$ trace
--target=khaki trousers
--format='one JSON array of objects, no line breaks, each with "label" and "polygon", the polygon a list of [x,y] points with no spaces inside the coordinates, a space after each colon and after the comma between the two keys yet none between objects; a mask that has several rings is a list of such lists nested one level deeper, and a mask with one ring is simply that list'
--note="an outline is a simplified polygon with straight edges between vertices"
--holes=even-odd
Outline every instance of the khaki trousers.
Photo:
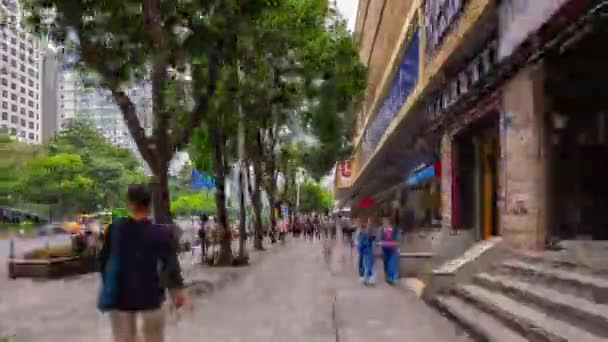
[{"label": "khaki trousers", "polygon": [[141,316],[142,324],[143,341],[148,342],[165,342],[164,336],[165,318],[163,309],[135,312],[127,311],[110,311],[110,317],[114,340],[114,342],[137,342],[137,318]]}]

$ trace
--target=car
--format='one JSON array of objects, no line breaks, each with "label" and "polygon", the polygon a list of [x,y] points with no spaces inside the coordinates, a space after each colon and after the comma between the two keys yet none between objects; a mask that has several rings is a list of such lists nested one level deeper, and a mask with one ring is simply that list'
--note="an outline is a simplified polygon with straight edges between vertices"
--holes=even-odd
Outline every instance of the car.
[{"label": "car", "polygon": [[60,223],[47,223],[38,228],[38,234],[42,236],[52,235],[63,234],[67,234],[67,232],[62,226]]}]

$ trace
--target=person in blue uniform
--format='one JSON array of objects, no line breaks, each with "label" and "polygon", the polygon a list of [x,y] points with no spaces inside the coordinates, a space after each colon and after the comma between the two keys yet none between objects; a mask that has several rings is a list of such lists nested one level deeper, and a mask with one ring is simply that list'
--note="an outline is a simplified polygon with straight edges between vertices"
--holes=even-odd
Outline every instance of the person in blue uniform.
[{"label": "person in blue uniform", "polygon": [[381,229],[381,242],[383,255],[384,271],[386,282],[392,285],[395,285],[398,278],[399,243],[400,238],[399,234],[399,230],[392,226],[389,218],[383,218],[383,223]]},{"label": "person in blue uniform", "polygon": [[359,230],[357,236],[357,247],[359,254],[358,266],[360,281],[364,284],[369,285],[373,285],[375,281],[373,266],[374,263],[373,246],[376,239],[372,231],[371,222],[365,222],[361,221],[359,224]]}]

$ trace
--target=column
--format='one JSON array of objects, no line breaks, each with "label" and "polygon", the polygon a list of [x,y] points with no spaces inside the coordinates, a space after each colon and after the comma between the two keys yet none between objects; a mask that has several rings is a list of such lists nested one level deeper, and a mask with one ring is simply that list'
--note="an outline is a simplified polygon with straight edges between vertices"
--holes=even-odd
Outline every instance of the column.
[{"label": "column", "polygon": [[444,134],[441,143],[441,162],[442,166],[441,181],[441,202],[442,224],[442,228],[452,228],[452,140],[450,134]]},{"label": "column", "polygon": [[501,124],[501,158],[499,175],[502,180],[500,188],[499,211],[502,233],[506,241],[513,247],[530,250],[543,249],[545,240],[547,208],[546,201],[546,147],[543,142],[545,133],[544,116],[545,107],[544,86],[544,66],[540,65],[528,66],[507,82],[503,89],[503,110]]}]

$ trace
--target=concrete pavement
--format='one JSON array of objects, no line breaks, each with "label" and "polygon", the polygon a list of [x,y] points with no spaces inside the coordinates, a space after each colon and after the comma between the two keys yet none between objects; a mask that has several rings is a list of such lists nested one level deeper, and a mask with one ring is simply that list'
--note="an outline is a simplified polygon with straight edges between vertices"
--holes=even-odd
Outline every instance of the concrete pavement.
[{"label": "concrete pavement", "polygon": [[[168,341],[277,342],[442,341],[469,341],[468,337],[438,313],[428,307],[413,294],[381,284],[370,288],[358,284],[353,261],[346,248],[339,247],[329,263],[323,258],[321,242],[290,239],[285,246],[262,253],[260,258],[247,268],[189,270],[185,267],[186,276],[191,279],[197,277],[208,280],[218,276],[218,272],[240,272],[239,276],[223,283],[221,291],[193,298],[194,311],[184,312],[180,320],[169,319]],[[11,288],[0,291],[0,334],[16,333],[18,342],[74,341],[85,342],[111,341],[107,317],[96,312],[97,275],[88,275],[62,281],[39,283],[25,280],[12,282]]]}]

